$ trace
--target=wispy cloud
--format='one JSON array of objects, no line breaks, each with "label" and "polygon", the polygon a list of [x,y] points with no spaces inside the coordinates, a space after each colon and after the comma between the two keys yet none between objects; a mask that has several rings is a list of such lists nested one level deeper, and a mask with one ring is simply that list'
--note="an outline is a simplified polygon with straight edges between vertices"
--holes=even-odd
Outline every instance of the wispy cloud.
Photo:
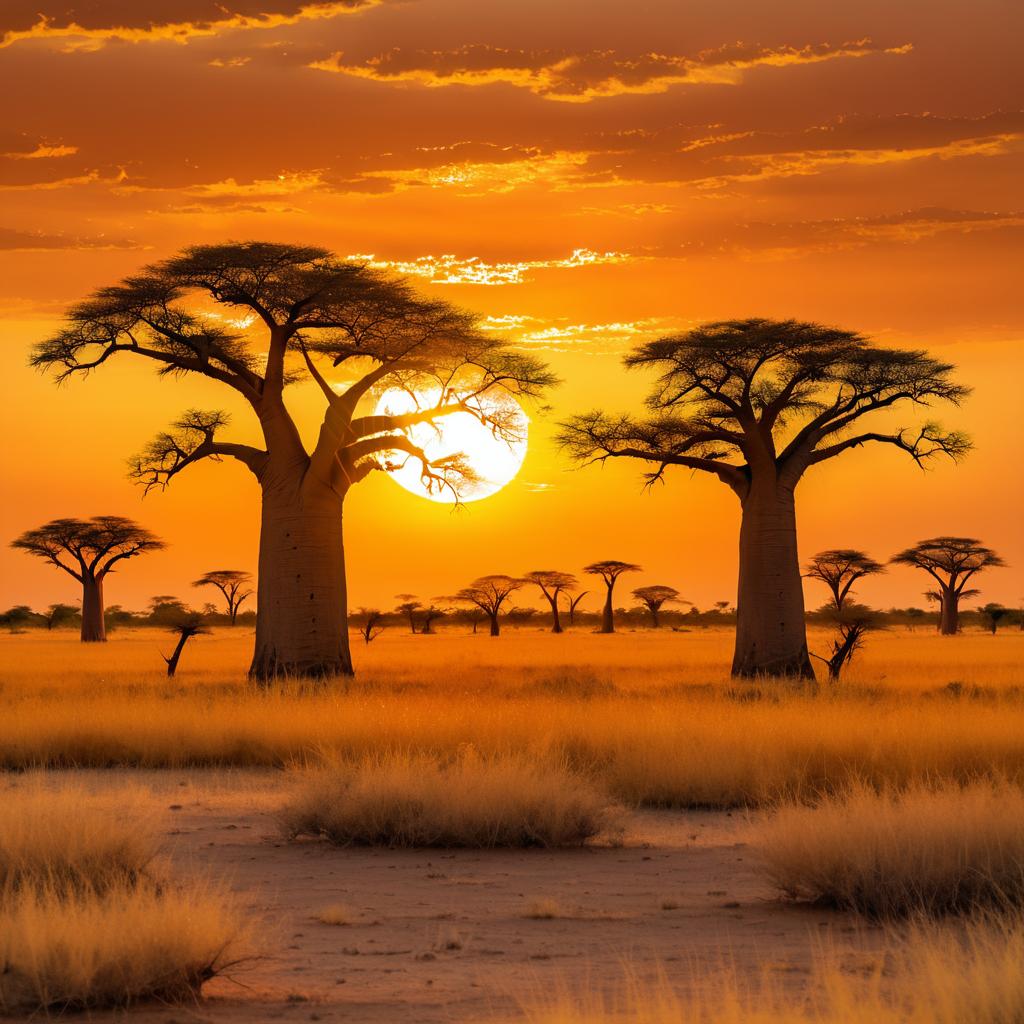
[{"label": "wispy cloud", "polygon": [[597,50],[579,54],[507,49],[476,44],[446,51],[430,51],[395,49],[360,62],[346,63],[343,51],[309,64],[312,69],[389,84],[408,84],[431,88],[502,84],[524,89],[549,100],[580,103],[623,95],[662,93],[677,85],[739,85],[746,73],[757,68],[779,68],[883,54],[900,55],[910,52],[911,44],[884,47],[866,39],[836,45],[825,43],[770,48],[739,43],[689,56],[654,53],[626,56],[614,50]]},{"label": "wispy cloud", "polygon": [[57,145],[51,145],[40,142],[33,150],[22,152],[8,152],[2,154],[4,158],[15,160],[27,160],[61,158],[77,154],[79,150],[77,146]]},{"label": "wispy cloud", "polygon": [[620,355],[640,341],[668,333],[682,325],[682,321],[666,318],[654,318],[593,324],[587,323],[572,323],[565,319],[552,321],[521,314],[505,314],[485,318],[483,328],[504,334],[519,347],[533,351],[564,352],[592,355]]}]

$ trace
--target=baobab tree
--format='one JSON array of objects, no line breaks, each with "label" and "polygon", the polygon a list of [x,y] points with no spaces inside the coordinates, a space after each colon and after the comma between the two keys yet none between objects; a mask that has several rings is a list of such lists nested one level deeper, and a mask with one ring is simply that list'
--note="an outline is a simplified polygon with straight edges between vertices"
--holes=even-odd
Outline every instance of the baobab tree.
[{"label": "baobab tree", "polygon": [[845,602],[851,596],[853,584],[866,576],[885,572],[885,567],[862,551],[851,549],[832,549],[815,554],[805,567],[804,577],[816,579],[824,583],[830,590],[836,611],[842,613]]},{"label": "baobab tree", "polygon": [[752,319],[711,323],[640,346],[625,359],[628,367],[654,368],[660,374],[647,402],[652,414],[643,419],[594,411],[562,424],[560,438],[570,455],[582,464],[625,457],[651,464],[647,486],[663,480],[670,468],[680,467],[713,475],[735,493],[741,504],[736,640],[732,670],[736,676],[791,675],[814,677],[807,646],[797,541],[795,491],[808,469],[870,443],[895,449],[922,466],[941,454],[957,459],[971,448],[967,438],[928,422],[919,427],[882,428],[868,423],[876,412],[888,417],[896,406],[924,407],[936,402],[959,403],[969,391],[952,380],[953,367],[920,351],[881,347],[854,333],[805,322]]},{"label": "baobab tree", "polygon": [[659,612],[664,604],[679,601],[679,591],[672,587],[661,585],[652,585],[632,590],[633,597],[646,606],[651,616],[653,628],[660,628]]},{"label": "baobab tree", "polygon": [[523,578],[526,583],[536,585],[550,605],[552,617],[552,632],[558,634],[563,632],[560,619],[559,602],[562,593],[574,589],[579,585],[575,575],[559,571],[551,570],[539,570],[526,573]]},{"label": "baobab tree", "polygon": [[524,585],[524,580],[505,575],[496,574],[480,577],[454,595],[456,601],[474,605],[487,616],[490,623],[490,636],[495,637],[500,635],[499,615],[503,605],[510,596]]},{"label": "baobab tree", "polygon": [[642,571],[642,567],[635,564],[612,560],[607,560],[593,563],[585,567],[583,572],[600,576],[606,585],[606,597],[602,615],[601,633],[614,633],[613,593],[616,581],[623,573]]},{"label": "baobab tree", "polygon": [[192,587],[215,586],[222,594],[226,604],[226,612],[233,627],[236,623],[237,616],[241,606],[254,592],[248,585],[252,579],[251,573],[239,570],[217,570],[206,573],[192,583]]},{"label": "baobab tree", "polygon": [[1002,558],[975,538],[943,536],[921,541],[893,556],[890,563],[910,566],[926,571],[937,583],[937,591],[930,592],[939,598],[940,618],[939,632],[943,635],[955,635],[959,628],[959,604],[963,598],[978,594],[977,590],[967,591],[967,583],[985,568],[1006,566]]},{"label": "baobab tree", "polygon": [[401,602],[395,609],[396,613],[404,615],[407,619],[412,633],[415,634],[417,631],[415,616],[417,612],[421,611],[423,606],[414,594],[398,594],[394,596]]},{"label": "baobab tree", "polygon": [[69,518],[53,520],[35,529],[27,531],[12,542],[11,546],[43,559],[70,575],[82,585],[81,642],[102,642],[106,640],[104,612],[104,586],[106,578],[119,563],[165,547],[162,540],[130,519],[117,516],[98,516],[86,520]]},{"label": "baobab tree", "polygon": [[[35,347],[32,364],[53,371],[60,382],[123,356],[149,361],[164,378],[204,376],[250,408],[261,430],[262,447],[222,439],[229,418],[224,411],[188,410],[135,459],[133,476],[147,489],[165,487],[178,473],[203,460],[239,462],[255,476],[262,493],[256,637],[250,675],[261,682],[284,674],[319,678],[352,673],[347,624],[347,596],[342,524],[348,490],[371,474],[413,461],[427,489],[448,492],[458,501],[461,486],[474,477],[462,453],[432,459],[410,436],[409,428],[459,412],[473,416],[495,435],[513,443],[522,439],[518,400],[536,397],[557,380],[539,360],[514,350],[478,325],[478,317],[447,303],[418,298],[407,284],[316,247],[256,242],[196,246],[99,291],[69,311],[64,328]],[[315,444],[308,451],[283,396],[287,385],[308,380],[322,393],[324,412]],[[416,400],[414,410],[396,415],[360,411],[363,401],[396,386]],[[211,300],[226,311],[213,317],[204,310]]]}]

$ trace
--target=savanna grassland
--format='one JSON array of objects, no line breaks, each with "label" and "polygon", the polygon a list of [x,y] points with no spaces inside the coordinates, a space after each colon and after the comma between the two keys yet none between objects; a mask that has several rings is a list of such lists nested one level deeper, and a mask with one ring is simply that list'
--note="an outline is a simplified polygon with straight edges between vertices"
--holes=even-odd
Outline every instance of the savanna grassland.
[{"label": "savanna grassland", "polygon": [[[496,640],[458,627],[425,637],[391,629],[358,650],[356,679],[320,687],[295,682],[260,689],[242,675],[252,634],[240,626],[200,638],[187,649],[177,678],[167,681],[160,658],[170,642],[161,630],[117,630],[106,644],[82,645],[70,630],[0,635],[0,759],[6,770],[0,840],[0,952],[11,971],[0,985],[0,1005],[10,1013],[128,1005],[138,1021],[170,1021],[195,1012],[212,1021],[336,1019],[594,1022],[1011,1021],[1024,1005],[1019,909],[1024,895],[1024,833],[1019,826],[1024,759],[1024,633],[1015,629],[942,638],[924,627],[875,633],[837,685],[736,682],[727,673],[731,632],[712,629],[553,634],[508,628]],[[811,630],[811,649],[823,649],[826,636]]]}]

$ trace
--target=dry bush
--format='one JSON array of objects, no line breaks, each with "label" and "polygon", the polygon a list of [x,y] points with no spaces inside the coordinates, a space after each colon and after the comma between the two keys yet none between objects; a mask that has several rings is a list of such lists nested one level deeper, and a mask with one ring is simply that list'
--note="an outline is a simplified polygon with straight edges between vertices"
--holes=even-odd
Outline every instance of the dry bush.
[{"label": "dry bush", "polygon": [[665,976],[647,985],[629,974],[617,994],[595,995],[596,985],[579,995],[563,991],[553,998],[542,995],[524,1008],[527,1024],[717,1024],[1015,1024],[1024,1018],[1024,921],[1015,917],[974,920],[965,930],[919,926],[894,939],[868,972],[849,972],[833,954],[818,954],[807,995],[789,993],[768,977],[752,983],[727,966],[713,973],[713,981],[685,996],[674,989]]},{"label": "dry bush", "polygon": [[535,920],[552,920],[569,916],[564,907],[555,899],[549,897],[532,900],[524,909],[522,917]]},{"label": "dry bush", "polygon": [[27,886],[61,891],[88,888],[100,892],[113,885],[134,882],[143,874],[156,854],[157,842],[153,818],[138,806],[125,818],[125,794],[118,795],[117,801],[91,796],[79,788],[49,789],[39,780],[6,789],[0,796],[0,890],[11,890]]},{"label": "dry bush", "polygon": [[354,924],[358,918],[358,914],[345,904],[337,903],[326,906],[315,915],[315,919],[321,923],[332,926],[348,926]]},{"label": "dry bush", "polygon": [[8,891],[0,899],[0,1011],[20,1012],[121,1007],[146,999],[176,1002],[195,998],[204,982],[235,962],[241,929],[238,918],[224,898],[209,888],[121,884],[110,885],[102,892],[84,888],[72,894],[52,888]]},{"label": "dry bush", "polygon": [[598,836],[614,839],[621,831],[620,812],[603,793],[586,780],[562,767],[532,761],[522,756],[486,757],[467,750],[448,761],[423,755],[393,754],[367,758],[352,765],[338,764],[306,773],[301,787],[282,812],[282,822],[287,834],[322,836],[335,843],[397,847],[576,847]]},{"label": "dry bush", "polygon": [[964,787],[930,788],[920,785],[901,792],[878,792],[862,784],[811,806],[784,806],[759,827],[757,841],[772,883],[789,897],[853,910],[875,917],[974,911],[979,908],[1020,907],[1024,902],[1024,791],[1008,783],[977,782]]}]

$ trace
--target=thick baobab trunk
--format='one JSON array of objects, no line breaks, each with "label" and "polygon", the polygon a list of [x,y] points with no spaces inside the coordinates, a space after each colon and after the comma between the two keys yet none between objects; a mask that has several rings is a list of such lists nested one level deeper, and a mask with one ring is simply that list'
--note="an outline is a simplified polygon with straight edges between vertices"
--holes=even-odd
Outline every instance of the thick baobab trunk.
[{"label": "thick baobab trunk", "polygon": [[496,614],[490,616],[490,636],[495,637],[500,636],[500,629],[497,612]]},{"label": "thick baobab trunk", "polygon": [[652,619],[652,628],[656,629],[660,628],[660,624],[659,609],[653,607],[649,609]]},{"label": "thick baobab trunk", "polygon": [[944,590],[941,595],[939,631],[941,635],[956,635],[959,627],[959,600],[957,595],[950,590]]},{"label": "thick baobab trunk", "polygon": [[260,543],[256,643],[249,676],[261,682],[284,676],[323,678],[353,674],[347,620],[347,597],[342,528],[343,499],[332,490],[308,480],[293,487],[269,487],[264,490]]},{"label": "thick baobab trunk", "polygon": [[798,557],[794,497],[790,489],[755,484],[743,502],[740,545],[736,643],[732,672],[738,676],[794,676],[815,679],[807,645],[804,603]]},{"label": "thick baobab trunk", "polygon": [[82,642],[106,642],[103,590],[103,580],[87,576],[83,582],[82,619],[80,638]]},{"label": "thick baobab trunk", "polygon": [[602,623],[600,633],[614,633],[613,602],[613,589],[612,585],[607,585],[606,598],[602,613]]}]

